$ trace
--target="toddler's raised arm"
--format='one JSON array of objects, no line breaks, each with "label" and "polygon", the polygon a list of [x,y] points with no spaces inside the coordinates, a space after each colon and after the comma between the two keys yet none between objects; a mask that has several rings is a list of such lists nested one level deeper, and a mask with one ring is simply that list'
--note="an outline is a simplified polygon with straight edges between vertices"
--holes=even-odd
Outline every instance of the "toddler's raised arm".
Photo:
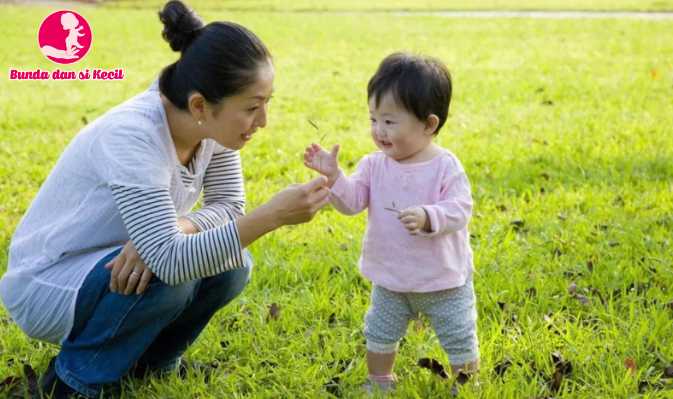
[{"label": "toddler's raised arm", "polygon": [[341,213],[347,215],[354,215],[359,213],[368,207],[369,203],[370,185],[370,159],[368,155],[361,159],[354,173],[349,178],[342,169],[339,175],[331,189],[329,198],[332,205]]}]

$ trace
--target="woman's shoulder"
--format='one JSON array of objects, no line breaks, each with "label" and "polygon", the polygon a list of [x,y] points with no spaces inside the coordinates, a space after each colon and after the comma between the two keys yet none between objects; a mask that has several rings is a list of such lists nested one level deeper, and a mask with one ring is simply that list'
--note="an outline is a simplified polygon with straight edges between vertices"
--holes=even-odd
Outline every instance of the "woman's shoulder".
[{"label": "woman's shoulder", "polygon": [[136,126],[143,130],[151,129],[159,131],[165,124],[165,116],[158,92],[154,91],[150,89],[140,93],[124,102],[111,109],[100,118],[105,120],[107,126],[116,126],[129,128],[131,130],[139,130],[132,127]]},{"label": "woman's shoulder", "polygon": [[95,131],[98,141],[109,142],[121,141],[127,143],[135,140],[149,144],[153,143],[160,148],[164,148],[170,138],[163,108],[157,91],[147,90],[120,104],[111,109],[94,122],[97,125]]}]

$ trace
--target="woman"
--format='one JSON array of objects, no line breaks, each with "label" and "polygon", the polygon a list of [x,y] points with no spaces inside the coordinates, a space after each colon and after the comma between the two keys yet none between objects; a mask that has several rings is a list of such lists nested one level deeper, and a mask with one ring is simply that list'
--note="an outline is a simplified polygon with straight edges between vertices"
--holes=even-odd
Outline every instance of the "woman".
[{"label": "woman", "polygon": [[[179,60],[166,68],[151,88],[108,112],[77,134],[64,152],[18,226],[11,244],[9,267],[0,284],[2,300],[15,321],[29,337],[61,344],[61,352],[51,361],[40,388],[62,398],[78,393],[90,397],[99,396],[102,384],[118,381],[134,364],[144,370],[171,370],[180,365],[180,357],[199,335],[215,312],[239,295],[247,283],[253,263],[245,248],[267,233],[285,225],[307,222],[328,203],[325,177],[283,189],[270,200],[244,216],[245,197],[238,151],[266,124],[267,105],[273,90],[274,70],[267,47],[252,32],[236,24],[218,22],[207,25],[181,2],[170,1],[159,14],[164,26],[163,35],[173,50],[182,53]],[[199,211],[191,212],[203,188],[203,206]]]}]

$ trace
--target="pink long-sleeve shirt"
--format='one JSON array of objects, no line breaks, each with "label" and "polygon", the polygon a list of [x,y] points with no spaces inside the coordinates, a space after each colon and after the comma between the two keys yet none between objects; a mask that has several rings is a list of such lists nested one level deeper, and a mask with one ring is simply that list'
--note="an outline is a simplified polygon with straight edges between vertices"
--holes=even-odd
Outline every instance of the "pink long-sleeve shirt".
[{"label": "pink long-sleeve shirt", "polygon": [[[331,189],[330,202],[340,212],[347,215],[354,215],[368,208],[367,224],[359,264],[360,273],[371,282],[393,291],[404,292],[432,292],[462,286],[474,270],[472,250],[470,246],[467,226],[472,210],[472,200],[469,182],[460,162],[451,152],[446,150],[428,161],[411,164],[400,163],[380,152],[376,152],[363,157],[353,174],[349,177],[342,171]],[[392,206],[394,200],[396,209],[403,210],[412,206],[420,206],[426,211],[430,221],[431,231],[412,236],[398,219],[398,214],[385,209]]]}]

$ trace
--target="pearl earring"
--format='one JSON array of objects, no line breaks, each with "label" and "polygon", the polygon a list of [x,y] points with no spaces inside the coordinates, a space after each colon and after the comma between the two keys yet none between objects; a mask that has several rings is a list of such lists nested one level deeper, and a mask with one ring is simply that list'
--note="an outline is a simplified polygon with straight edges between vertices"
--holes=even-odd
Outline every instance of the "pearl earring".
[{"label": "pearl earring", "polygon": [[198,122],[198,125],[202,125],[202,121],[200,119]]}]

